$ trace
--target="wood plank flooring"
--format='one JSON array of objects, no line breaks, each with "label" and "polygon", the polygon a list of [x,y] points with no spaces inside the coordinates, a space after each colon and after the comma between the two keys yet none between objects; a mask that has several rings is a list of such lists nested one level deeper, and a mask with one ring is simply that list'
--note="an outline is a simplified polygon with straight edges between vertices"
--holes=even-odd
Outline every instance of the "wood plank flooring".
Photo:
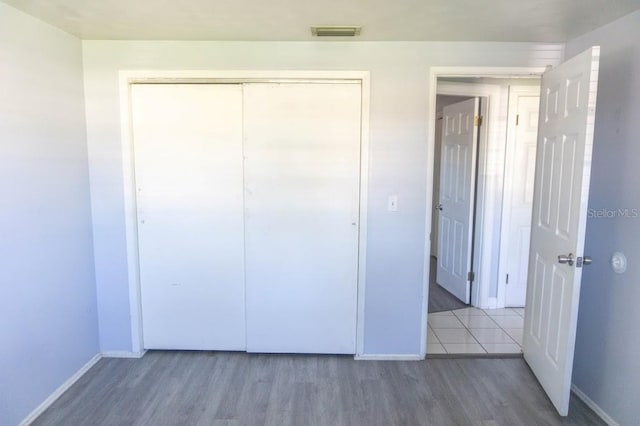
[{"label": "wood plank flooring", "polygon": [[35,421],[34,425],[294,425],[557,425],[589,425],[604,424],[582,403],[573,396],[569,416],[563,419],[557,415],[552,405],[522,359],[432,359],[410,362],[378,361],[354,361],[351,356],[272,355],[214,352],[151,351],[141,359],[102,359]]}]

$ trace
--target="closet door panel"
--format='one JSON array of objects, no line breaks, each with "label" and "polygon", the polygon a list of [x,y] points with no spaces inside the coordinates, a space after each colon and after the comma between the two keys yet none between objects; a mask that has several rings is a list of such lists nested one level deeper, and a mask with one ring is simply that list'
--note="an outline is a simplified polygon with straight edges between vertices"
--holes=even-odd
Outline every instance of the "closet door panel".
[{"label": "closet door panel", "polygon": [[244,275],[242,140],[242,85],[213,84],[134,84],[132,88],[132,116],[135,153],[140,272],[144,347],[149,349],[245,350]]},{"label": "closet door panel", "polygon": [[355,354],[357,289],[361,102],[361,88],[359,84],[306,84],[298,83],[276,84],[255,83],[244,85],[245,226],[247,337],[247,350],[254,352],[333,353]]}]

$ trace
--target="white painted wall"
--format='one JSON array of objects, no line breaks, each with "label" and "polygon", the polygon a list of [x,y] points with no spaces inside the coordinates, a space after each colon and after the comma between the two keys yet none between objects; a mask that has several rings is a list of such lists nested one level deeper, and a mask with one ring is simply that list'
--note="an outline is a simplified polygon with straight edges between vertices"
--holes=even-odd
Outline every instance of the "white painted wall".
[{"label": "white painted wall", "polygon": [[[640,351],[640,248],[638,241],[640,234],[640,217],[617,217],[588,219],[585,252],[595,260],[583,273],[573,376],[574,384],[621,425],[637,424],[640,417],[640,363],[638,359]],[[601,58],[589,208],[595,210],[640,209],[638,186],[640,179],[640,132],[638,126],[640,114],[640,10],[566,44],[568,58],[593,45],[601,45]],[[623,251],[628,258],[629,268],[624,275],[615,274],[608,265],[610,257],[614,251]]]},{"label": "white painted wall", "polygon": [[[420,350],[424,263],[426,258],[425,243],[429,230],[425,229],[426,209],[431,207],[433,157],[427,148],[427,120],[432,111],[428,111],[428,73],[431,66],[544,66],[557,64],[563,55],[563,46],[518,43],[371,42],[223,42],[83,41],[88,135],[94,227],[95,258],[100,324],[101,346],[103,350],[130,350],[131,346],[124,216],[119,112],[118,71],[129,69],[202,69],[217,70],[240,69],[267,70],[371,70],[370,176],[365,316],[365,354],[418,354]],[[387,212],[387,199],[390,194],[399,194],[399,212]]]},{"label": "white painted wall", "polygon": [[81,42],[77,39],[0,2],[0,327],[0,425],[13,425],[18,423],[98,352],[97,317],[94,275],[82,74]]}]

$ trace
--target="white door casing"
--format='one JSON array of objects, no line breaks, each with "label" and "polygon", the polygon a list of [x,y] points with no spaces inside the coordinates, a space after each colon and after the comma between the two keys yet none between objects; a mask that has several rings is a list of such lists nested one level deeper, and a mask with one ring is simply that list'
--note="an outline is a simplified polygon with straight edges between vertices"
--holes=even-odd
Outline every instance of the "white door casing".
[{"label": "white door casing", "polygon": [[474,198],[478,132],[475,117],[479,116],[479,98],[475,98],[444,107],[443,113],[440,183],[440,202],[437,206],[439,219],[438,244],[438,258],[436,279],[437,283],[465,303],[470,303],[470,283],[468,277],[471,267]]},{"label": "white door casing", "polygon": [[599,47],[594,47],[543,74],[542,81],[533,213],[524,335],[524,357],[560,414],[567,415],[568,411],[582,270],[576,262],[572,265],[559,263],[558,255],[571,255],[576,258],[582,258],[585,238],[599,60]]},{"label": "white door casing", "polygon": [[258,83],[244,85],[245,142],[244,146],[245,188],[247,351],[253,352],[334,353],[354,354],[356,347],[356,310],[358,267],[360,144],[361,130],[361,85],[353,83],[311,84],[293,83],[267,84]]},{"label": "white door casing", "polygon": [[510,87],[509,115],[507,141],[507,160],[506,165],[501,249],[502,257],[499,278],[504,284],[504,306],[513,307],[524,307],[526,298],[532,210],[534,187],[539,107],[540,102],[539,87],[535,86]]},{"label": "white door casing", "polygon": [[135,173],[137,196],[138,237],[144,348],[151,349],[245,350],[245,329],[243,261],[242,88],[237,84],[134,84],[131,88],[132,125],[135,155]]}]

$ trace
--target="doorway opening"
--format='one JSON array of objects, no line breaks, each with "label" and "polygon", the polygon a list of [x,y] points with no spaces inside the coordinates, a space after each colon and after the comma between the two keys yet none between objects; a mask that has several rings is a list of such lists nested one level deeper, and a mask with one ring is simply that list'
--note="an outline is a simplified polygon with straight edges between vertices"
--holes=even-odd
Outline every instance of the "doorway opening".
[{"label": "doorway opening", "polygon": [[[518,222],[515,199],[532,199],[528,271],[523,327],[523,356],[559,413],[564,417],[568,414],[582,272],[582,268],[590,264],[591,260],[584,252],[597,94],[600,47],[594,46],[544,72],[519,69],[515,71],[498,68],[431,68],[430,83],[431,94],[430,103],[431,111],[435,111],[438,78],[447,77],[493,77],[510,78],[517,76],[540,77],[539,102],[528,100],[529,105],[539,104],[539,110],[528,115],[532,118],[539,116],[536,140],[536,158],[533,174],[534,190],[504,191],[531,178],[526,166],[531,160],[523,147],[523,155],[507,154],[508,141],[489,137],[483,153],[481,142],[478,167],[486,166],[485,172],[478,170],[476,231],[477,241],[474,257],[479,259],[474,291],[469,312],[442,321],[461,325],[457,327],[449,326],[450,335],[466,335],[461,317],[479,317],[500,325],[503,330],[510,327],[495,313],[489,316],[488,310],[517,297],[517,293],[508,296],[504,288],[498,297],[502,279],[491,280],[492,271],[500,270],[500,254],[517,253],[515,249],[503,249],[501,237],[509,233],[506,225]],[[523,176],[519,179],[506,180],[507,160],[516,165],[512,158],[521,158],[525,167],[516,168]],[[427,353],[428,337],[435,344],[434,333],[426,331],[436,317],[428,318],[426,302],[423,307],[424,349]],[[487,124],[494,131],[500,127],[490,123],[500,116],[490,113],[496,103],[492,102],[488,109],[490,114]],[[469,340],[483,347],[476,353],[489,352],[476,336],[470,333]],[[429,155],[434,151],[435,131],[429,135]],[[507,307],[500,310],[513,319],[518,312]],[[425,261],[425,289],[428,297],[427,281],[430,263]],[[495,297],[490,297],[489,290],[493,281],[496,287]],[[432,221],[430,204],[427,211],[427,225]],[[435,114],[428,119],[435,130]],[[503,206],[509,206],[511,214],[503,214]],[[491,227],[495,219],[499,218],[500,227]],[[440,343],[449,339],[441,332]],[[511,271],[506,279],[511,283]],[[520,122],[521,115],[516,117],[516,123]],[[442,257],[442,246],[437,254]]]},{"label": "doorway opening", "polygon": [[528,258],[535,165],[540,82],[539,73],[524,75],[438,75],[434,118],[435,126],[430,258],[427,355],[444,354],[522,354]]}]

